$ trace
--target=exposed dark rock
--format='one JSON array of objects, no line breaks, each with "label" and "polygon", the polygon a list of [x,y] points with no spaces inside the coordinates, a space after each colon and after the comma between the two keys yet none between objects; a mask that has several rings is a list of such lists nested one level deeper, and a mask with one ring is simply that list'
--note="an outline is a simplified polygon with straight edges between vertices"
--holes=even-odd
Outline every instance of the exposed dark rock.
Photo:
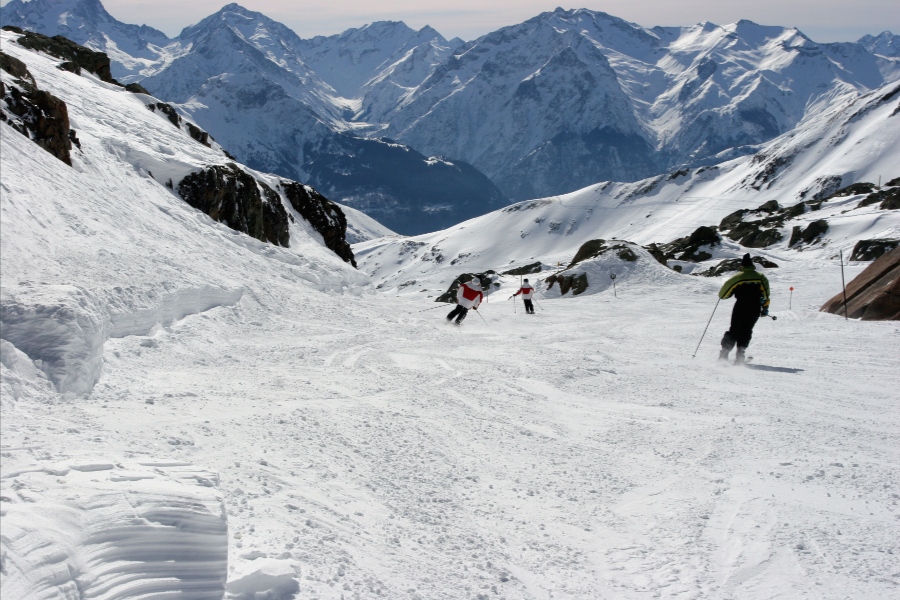
[{"label": "exposed dark rock", "polygon": [[828,228],[827,220],[821,219],[811,223],[804,229],[799,226],[794,226],[789,244],[790,248],[801,242],[808,244],[813,242],[817,238],[827,232]]},{"label": "exposed dark rock", "polygon": [[71,166],[70,154],[74,137],[70,129],[67,105],[60,99],[38,88],[33,77],[23,62],[0,51],[0,68],[17,78],[10,87],[0,83],[0,120],[30,139],[62,161]]},{"label": "exposed dark rock", "polygon": [[770,213],[777,212],[781,208],[779,204],[776,200],[771,200],[766,202],[756,209],[755,208],[755,212],[766,212]]},{"label": "exposed dark rock", "polygon": [[233,164],[215,166],[190,174],[179,182],[177,189],[180,196],[190,205],[231,228],[249,235],[259,240],[287,247],[289,242],[288,214],[281,202],[280,196],[273,190]]},{"label": "exposed dark rock", "polygon": [[[702,272],[696,273],[696,275],[708,277],[714,277],[725,273],[738,271],[741,267],[741,259],[736,258],[734,259],[727,259],[722,261],[718,264]],[[756,256],[752,258],[753,262],[765,268],[778,268],[777,264],[766,259],[760,256]]]},{"label": "exposed dark rock", "polygon": [[338,205],[324,197],[311,187],[295,182],[282,180],[281,184],[285,195],[292,207],[322,235],[326,246],[346,262],[356,267],[356,263],[350,246],[346,240],[347,219],[344,213]]},{"label": "exposed dark rock", "polygon": [[880,190],[870,194],[859,203],[856,207],[860,208],[881,202],[880,209],[890,210],[900,208],[900,187],[891,187],[891,188]]},{"label": "exposed dark rock", "polygon": [[860,182],[841,188],[824,199],[829,200],[833,198],[844,197],[861,194],[869,194],[876,190],[876,186],[874,184],[866,182]]},{"label": "exposed dark rock", "polygon": [[542,266],[540,261],[534,263],[513,269],[502,273],[504,275],[509,275],[518,276],[539,273],[542,271]]},{"label": "exposed dark rock", "polygon": [[744,215],[745,215],[751,211],[748,209],[741,209],[724,217],[720,223],[719,228],[723,231],[728,231],[738,226],[743,220]]},{"label": "exposed dark rock", "polygon": [[612,249],[617,249],[617,256],[621,259],[630,262],[637,261],[638,257],[633,250],[624,244],[620,244],[612,247]]},{"label": "exposed dark rock", "polygon": [[699,262],[711,258],[712,254],[700,249],[705,246],[713,246],[721,243],[721,238],[715,227],[701,226],[689,236],[682,237],[660,246],[659,249],[667,260],[664,264],[673,259],[692,262]]},{"label": "exposed dark rock", "polygon": [[751,221],[742,223],[730,231],[727,235],[731,240],[738,241],[742,246],[753,248],[763,248],[776,243],[782,239],[782,234],[775,228],[765,230],[760,228],[762,221]]},{"label": "exposed dark rock", "polygon": [[606,245],[606,241],[602,239],[595,239],[584,243],[578,250],[567,268],[571,268],[580,262],[598,256],[608,249]]},{"label": "exposed dark rock", "polygon": [[125,89],[130,92],[135,93],[139,93],[149,95],[151,95],[149,91],[138,83],[130,83],[125,85]]},{"label": "exposed dark rock", "polygon": [[896,178],[889,181],[884,185],[888,186],[900,186],[900,176]]},{"label": "exposed dark rock", "polygon": [[896,239],[876,239],[872,240],[861,240],[857,242],[853,249],[850,259],[852,261],[870,261],[875,260],[890,251],[900,246],[900,240]]},{"label": "exposed dark rock", "polygon": [[900,188],[895,188],[886,192],[888,196],[884,198],[880,206],[880,209],[887,210],[896,210],[900,209]]},{"label": "exposed dark rock", "polygon": [[0,52],[0,68],[14,77],[21,79],[29,83],[33,86],[36,85],[33,77],[28,70],[24,62],[1,51]]},{"label": "exposed dark rock", "polygon": [[843,181],[843,177],[836,175],[823,177],[818,179],[817,183],[819,187],[819,191],[814,194],[811,200],[816,201],[821,201],[830,197],[841,189],[841,185]]},{"label": "exposed dark rock", "polygon": [[482,273],[464,273],[457,277],[451,284],[447,291],[436,298],[434,302],[457,303],[456,296],[460,285],[469,281],[474,277],[478,277],[480,281],[482,289],[487,293],[491,286],[500,286],[495,282],[496,274],[495,270],[488,270]]},{"label": "exposed dark rock", "polygon": [[24,48],[36,50],[67,61],[70,65],[64,64],[65,69],[80,74],[80,70],[84,69],[96,75],[103,81],[117,85],[121,85],[112,77],[110,69],[110,59],[106,53],[94,51],[84,47],[60,35],[49,37],[45,35],[29,31],[19,31],[23,34],[16,42]]},{"label": "exposed dark rock", "polygon": [[764,167],[755,175],[750,183],[750,187],[756,190],[760,190],[764,184],[768,183],[774,179],[778,171],[790,165],[794,161],[794,156],[779,156],[769,160],[769,157],[761,153],[752,158],[752,163],[764,163]]},{"label": "exposed dark rock", "polygon": [[571,290],[575,296],[584,292],[588,287],[587,273],[580,274],[571,274],[567,275],[559,274],[553,274],[544,281],[548,284],[548,290],[553,288],[558,282],[561,295],[564,295]]},{"label": "exposed dark rock", "polygon": [[[846,312],[849,317],[865,320],[900,320],[900,248],[895,248],[877,259],[847,285],[846,292]],[[820,310],[840,315],[845,314],[845,303],[844,294],[842,290],[823,305]]]},{"label": "exposed dark rock", "polygon": [[210,148],[209,134],[198,127],[192,123],[186,122],[187,129],[191,137],[200,143]]},{"label": "exposed dark rock", "polygon": [[664,253],[656,243],[652,243],[648,245],[643,247],[646,250],[662,265],[667,266],[667,259]]},{"label": "exposed dark rock", "polygon": [[158,110],[164,114],[172,124],[179,128],[183,119],[171,105],[160,102],[158,103],[152,103],[147,105],[147,108],[152,111]]}]

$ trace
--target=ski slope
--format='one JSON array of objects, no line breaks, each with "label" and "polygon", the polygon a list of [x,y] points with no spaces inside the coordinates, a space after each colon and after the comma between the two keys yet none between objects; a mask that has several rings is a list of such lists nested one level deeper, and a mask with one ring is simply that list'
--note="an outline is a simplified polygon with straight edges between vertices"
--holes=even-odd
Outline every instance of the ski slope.
[{"label": "ski slope", "polygon": [[[706,598],[888,598],[897,594],[900,549],[897,504],[900,445],[897,323],[847,321],[816,309],[840,287],[840,269],[826,251],[782,251],[785,265],[770,270],[775,320],[760,321],[751,348],[753,369],[714,362],[731,306],[720,304],[695,359],[691,357],[713,309],[720,280],[681,276],[645,259],[612,290],[559,299],[538,294],[538,314],[526,315],[508,297],[519,281],[510,277],[460,329],[443,323],[446,307],[427,298],[470,265],[442,263],[429,285],[375,288],[388,277],[352,270],[298,223],[292,224],[290,248],[273,247],[217,224],[179,199],[163,183],[161,168],[189,170],[220,158],[144,106],[140,97],[55,68],[57,61],[15,48],[3,33],[3,50],[26,61],[39,86],[65,100],[82,146],[70,167],[2,123],[0,342],[0,507],[3,598],[478,598],[577,599]],[[492,251],[506,262],[531,260],[534,236],[516,234]],[[667,231],[667,241],[712,215],[699,212]],[[65,361],[39,359],[24,340],[39,340]],[[572,254],[557,244],[538,257]],[[10,341],[10,321],[25,333]],[[884,210],[866,223],[895,218]]]}]

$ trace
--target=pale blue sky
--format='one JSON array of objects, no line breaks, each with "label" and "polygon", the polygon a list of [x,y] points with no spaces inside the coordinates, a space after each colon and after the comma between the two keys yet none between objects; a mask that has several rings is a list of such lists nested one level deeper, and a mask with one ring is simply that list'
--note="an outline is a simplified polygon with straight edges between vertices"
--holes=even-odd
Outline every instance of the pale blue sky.
[{"label": "pale blue sky", "polygon": [[[647,27],[689,25],[703,21],[726,24],[743,18],[769,25],[796,26],[817,42],[854,41],[866,33],[875,34],[888,29],[900,34],[900,0],[610,0],[600,1],[582,0],[576,4],[561,4],[565,8],[587,8],[606,12]],[[333,34],[377,20],[400,20],[417,29],[428,24],[448,38],[456,36],[469,40],[506,25],[512,25],[559,6],[559,0],[419,0],[305,0],[300,2],[281,0],[242,0],[239,4],[262,13],[291,27],[302,37]],[[184,26],[195,23],[227,4],[229,0],[102,0],[108,11],[120,21],[151,25],[174,37]]]}]

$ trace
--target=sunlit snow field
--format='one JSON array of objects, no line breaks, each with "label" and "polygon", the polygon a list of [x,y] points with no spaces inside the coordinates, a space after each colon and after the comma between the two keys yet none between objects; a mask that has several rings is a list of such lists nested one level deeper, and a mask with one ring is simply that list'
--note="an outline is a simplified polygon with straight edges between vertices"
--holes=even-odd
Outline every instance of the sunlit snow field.
[{"label": "sunlit snow field", "polygon": [[[838,288],[840,272],[785,269],[772,272],[775,320],[760,320],[752,344],[753,370],[714,361],[731,306],[723,301],[695,360],[690,358],[715,302],[718,282],[688,277],[682,286],[656,289],[619,284],[617,298],[610,292],[573,299],[541,299],[537,314],[526,316],[499,292],[461,327],[443,324],[444,313],[421,295],[348,297],[299,288],[294,295],[281,288],[194,316],[148,335],[109,340],[103,377],[89,398],[22,401],[4,404],[3,495],[25,491],[32,502],[5,508],[4,518],[39,514],[92,493],[130,485],[129,468],[164,481],[173,475],[138,463],[174,464],[182,470],[218,473],[218,493],[228,517],[228,553],[233,565],[271,560],[299,567],[302,598],[487,598],[888,598],[898,593],[898,409],[900,330],[896,323],[858,322],[816,312],[818,301]],[[47,465],[107,464],[104,470],[58,476]],[[798,288],[788,311],[787,285]]]}]

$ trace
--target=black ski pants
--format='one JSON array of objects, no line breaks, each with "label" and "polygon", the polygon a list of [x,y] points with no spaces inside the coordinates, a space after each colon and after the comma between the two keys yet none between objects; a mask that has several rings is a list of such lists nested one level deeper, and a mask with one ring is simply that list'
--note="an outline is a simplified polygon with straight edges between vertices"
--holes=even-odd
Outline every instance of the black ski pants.
[{"label": "black ski pants", "polygon": [[465,319],[467,315],[468,309],[458,304],[446,317],[448,321],[452,320],[455,316],[457,324],[461,323]]},{"label": "black ski pants", "polygon": [[730,328],[724,335],[721,342],[723,349],[729,351],[736,345],[740,348],[744,348],[748,347],[752,337],[752,332],[754,327],[760,316],[760,306],[758,302],[745,302],[737,301],[732,312]]},{"label": "black ski pants", "polygon": [[526,313],[533,314],[534,314],[534,308],[533,303],[531,299],[523,299],[523,301],[526,311]]}]

